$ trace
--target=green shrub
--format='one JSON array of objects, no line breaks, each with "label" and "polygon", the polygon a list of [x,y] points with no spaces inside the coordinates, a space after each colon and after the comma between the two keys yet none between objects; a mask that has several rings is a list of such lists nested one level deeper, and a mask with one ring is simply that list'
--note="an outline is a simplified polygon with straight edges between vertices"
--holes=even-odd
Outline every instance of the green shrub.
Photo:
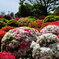
[{"label": "green shrub", "polygon": [[18,21],[13,19],[12,19],[8,21],[8,25],[11,26],[18,27]]},{"label": "green shrub", "polygon": [[0,21],[2,21],[6,23],[8,23],[8,20],[4,18],[0,18]]},{"label": "green shrub", "polygon": [[46,17],[43,19],[43,22],[50,22],[59,20],[59,16],[50,15]]},{"label": "green shrub", "polygon": [[2,21],[0,21],[0,28],[5,27],[3,26],[7,26],[7,23],[6,23]]}]

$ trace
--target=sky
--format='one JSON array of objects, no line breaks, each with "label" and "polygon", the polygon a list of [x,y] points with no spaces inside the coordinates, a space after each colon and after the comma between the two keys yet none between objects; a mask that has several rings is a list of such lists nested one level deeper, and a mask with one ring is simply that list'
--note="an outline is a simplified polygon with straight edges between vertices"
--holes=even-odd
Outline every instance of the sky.
[{"label": "sky", "polygon": [[8,13],[8,11],[16,13],[18,10],[19,4],[19,0],[0,0],[0,12],[3,12]]}]

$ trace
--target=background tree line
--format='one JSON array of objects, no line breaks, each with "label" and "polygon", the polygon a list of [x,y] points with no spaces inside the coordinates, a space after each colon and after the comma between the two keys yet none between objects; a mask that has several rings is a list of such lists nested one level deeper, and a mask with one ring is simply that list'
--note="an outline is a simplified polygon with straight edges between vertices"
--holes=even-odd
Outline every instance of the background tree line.
[{"label": "background tree line", "polygon": [[[50,11],[54,11],[57,8],[57,6],[59,6],[59,1],[58,0],[27,0],[28,2],[26,2],[26,0],[19,0],[20,1],[19,4],[20,6],[19,6],[18,12],[16,14],[18,17],[35,16],[35,17],[39,17],[39,16],[47,16],[49,14]],[[28,3],[29,2],[29,3]]]}]

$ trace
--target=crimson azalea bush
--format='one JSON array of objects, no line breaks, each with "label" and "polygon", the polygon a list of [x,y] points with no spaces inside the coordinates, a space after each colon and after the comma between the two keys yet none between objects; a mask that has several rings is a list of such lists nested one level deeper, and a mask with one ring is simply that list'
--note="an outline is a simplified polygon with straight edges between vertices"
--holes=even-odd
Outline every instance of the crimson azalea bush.
[{"label": "crimson azalea bush", "polygon": [[2,51],[4,52],[0,52],[0,59],[16,59],[14,55],[13,56],[10,52]]},{"label": "crimson azalea bush", "polygon": [[4,26],[6,27],[2,27],[1,29],[7,32],[11,29],[14,29],[16,27],[8,26]]},{"label": "crimson azalea bush", "polygon": [[14,20],[18,20],[17,21],[21,18],[14,18]]},{"label": "crimson azalea bush", "polygon": [[50,25],[58,25],[59,27],[59,21],[54,21],[56,22],[51,22]]}]

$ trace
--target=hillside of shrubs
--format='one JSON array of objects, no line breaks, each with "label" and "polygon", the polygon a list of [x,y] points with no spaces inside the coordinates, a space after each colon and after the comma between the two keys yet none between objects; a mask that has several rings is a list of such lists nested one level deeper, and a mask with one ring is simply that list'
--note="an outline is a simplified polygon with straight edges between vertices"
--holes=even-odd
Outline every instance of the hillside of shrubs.
[{"label": "hillside of shrubs", "polygon": [[0,53],[0,59],[17,59],[22,58],[24,59],[25,56],[25,58],[34,59],[38,59],[36,58],[43,59],[59,59],[59,16],[57,15],[50,15],[46,16],[41,16],[37,18],[35,17],[27,16],[29,17],[14,18],[13,19],[8,17],[7,15],[8,18],[4,17],[1,17],[0,20],[0,48],[1,46]]}]

